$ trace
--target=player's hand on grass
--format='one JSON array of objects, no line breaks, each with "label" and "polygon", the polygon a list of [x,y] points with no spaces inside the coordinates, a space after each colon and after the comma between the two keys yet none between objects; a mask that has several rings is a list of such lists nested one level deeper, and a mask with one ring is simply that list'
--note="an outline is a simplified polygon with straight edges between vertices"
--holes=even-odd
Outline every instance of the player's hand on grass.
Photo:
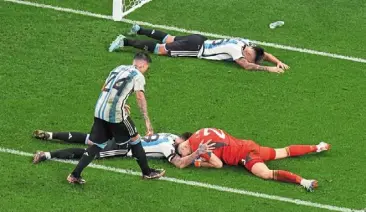
[{"label": "player's hand on grass", "polygon": [[269,67],[268,70],[269,72],[276,73],[284,73],[284,70],[280,68],[276,67]]},{"label": "player's hand on grass", "polygon": [[277,68],[280,68],[284,70],[288,70],[290,67],[288,65],[281,62],[280,62],[278,63],[277,64]]},{"label": "player's hand on grass", "polygon": [[148,129],[146,132],[147,137],[148,136],[152,136],[154,134],[153,129]]},{"label": "player's hand on grass", "polygon": [[203,143],[203,140],[202,140],[197,150],[199,155],[204,154],[210,152],[215,149],[214,144],[215,146],[215,143],[211,143],[211,140],[207,141],[209,142]]}]

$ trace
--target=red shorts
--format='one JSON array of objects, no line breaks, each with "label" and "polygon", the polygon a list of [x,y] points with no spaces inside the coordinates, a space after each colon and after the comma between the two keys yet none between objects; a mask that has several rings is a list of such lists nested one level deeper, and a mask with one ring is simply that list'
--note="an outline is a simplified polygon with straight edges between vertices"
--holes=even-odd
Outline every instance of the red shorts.
[{"label": "red shorts", "polygon": [[245,166],[250,172],[255,163],[262,163],[269,160],[274,160],[276,156],[276,153],[274,149],[269,147],[264,147],[260,146],[254,142],[250,145],[250,149],[246,156],[242,159],[241,164]]}]

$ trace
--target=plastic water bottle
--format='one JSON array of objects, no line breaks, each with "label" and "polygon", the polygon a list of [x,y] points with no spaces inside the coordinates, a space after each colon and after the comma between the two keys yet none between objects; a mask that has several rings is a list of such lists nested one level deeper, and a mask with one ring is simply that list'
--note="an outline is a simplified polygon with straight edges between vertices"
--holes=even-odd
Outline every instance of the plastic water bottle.
[{"label": "plastic water bottle", "polygon": [[275,29],[276,28],[284,25],[284,21],[277,21],[272,23],[268,26],[272,29]]}]

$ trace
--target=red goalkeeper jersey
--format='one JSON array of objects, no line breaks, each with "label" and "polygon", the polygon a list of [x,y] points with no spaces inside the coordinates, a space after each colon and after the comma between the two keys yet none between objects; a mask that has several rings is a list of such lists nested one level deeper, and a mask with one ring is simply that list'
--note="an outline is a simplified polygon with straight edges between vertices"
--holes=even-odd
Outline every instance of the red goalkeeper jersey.
[{"label": "red goalkeeper jersey", "polygon": [[[215,148],[213,152],[216,156],[220,158],[225,164],[230,165],[236,165],[251,151],[260,147],[254,141],[248,140],[241,140],[234,137],[222,130],[214,128],[206,128],[199,130],[191,136],[188,140],[191,147],[192,151],[196,151],[200,143],[206,143],[211,140],[211,143],[215,143]],[[209,161],[210,155],[208,154],[204,154],[200,156]]]}]

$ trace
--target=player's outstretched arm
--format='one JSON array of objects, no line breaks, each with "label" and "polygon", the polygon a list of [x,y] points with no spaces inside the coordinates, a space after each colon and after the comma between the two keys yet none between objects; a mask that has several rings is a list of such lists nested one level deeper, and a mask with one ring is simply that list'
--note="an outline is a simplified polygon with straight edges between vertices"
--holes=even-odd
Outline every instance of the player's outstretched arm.
[{"label": "player's outstretched arm", "polygon": [[279,68],[286,70],[290,68],[289,66],[283,63],[277,58],[271,54],[266,52],[264,52],[264,57],[262,58],[266,61],[270,62],[274,64]]},{"label": "player's outstretched arm", "polygon": [[211,152],[214,148],[215,143],[210,143],[210,141],[209,141],[206,143],[201,142],[198,149],[189,155],[184,157],[180,157],[179,155],[175,155],[171,160],[170,162],[176,166],[178,168],[184,168],[194,163],[195,159],[199,158],[200,156],[205,154],[207,153],[211,153]]},{"label": "player's outstretched arm", "polygon": [[284,71],[284,70],[278,67],[264,66],[263,66],[253,63],[248,62],[247,60],[243,58],[238,58],[240,59],[235,60],[235,62],[245,69],[247,70],[258,71],[266,71],[276,73],[283,73]]},{"label": "player's outstretched arm", "polygon": [[151,124],[148,114],[147,108],[147,104],[145,96],[143,91],[136,91],[136,97],[137,103],[139,107],[141,114],[142,114],[145,121],[146,129],[146,135],[152,135],[154,133]]},{"label": "player's outstretched arm", "polygon": [[190,155],[183,157],[178,156],[180,155],[175,155],[171,160],[170,162],[176,166],[176,167],[181,169],[186,167],[190,165],[194,162],[195,159],[199,157],[198,151],[195,151]]}]

